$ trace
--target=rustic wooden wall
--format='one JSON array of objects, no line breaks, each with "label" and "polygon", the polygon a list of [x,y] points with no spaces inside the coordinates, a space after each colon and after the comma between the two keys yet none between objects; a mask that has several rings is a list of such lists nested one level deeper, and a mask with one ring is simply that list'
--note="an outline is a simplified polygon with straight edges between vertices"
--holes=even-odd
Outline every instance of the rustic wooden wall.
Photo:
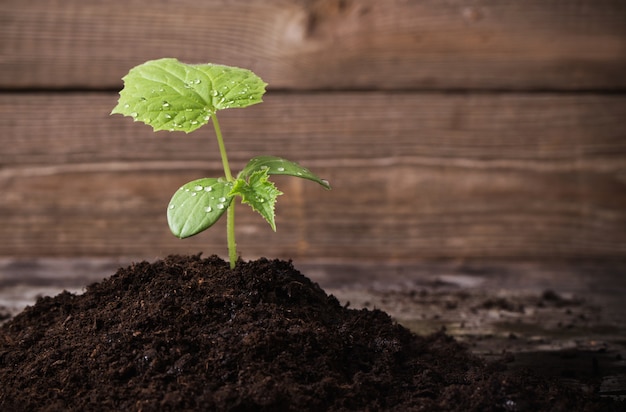
[{"label": "rustic wooden wall", "polygon": [[425,259],[568,259],[572,258],[625,259],[626,251],[626,3],[622,0],[377,0],[250,0],[170,1],[4,0],[0,18],[0,257],[161,256],[172,253],[225,253],[225,222],[195,238],[180,241],[170,234],[165,221],[165,207],[172,193],[187,180],[220,174],[221,165],[210,126],[191,135],[155,133],[147,126],[110,113],[122,85],[120,78],[133,66],[151,58],[176,57],[185,62],[213,62],[251,68],[270,84],[264,103],[247,109],[220,112],[227,147],[235,169],[257,154],[274,154],[297,160],[331,181],[335,190],[327,192],[308,181],[279,178],[278,233],[245,207],[237,208],[238,241],[243,257],[266,256],[339,260],[364,258],[392,262]]}]

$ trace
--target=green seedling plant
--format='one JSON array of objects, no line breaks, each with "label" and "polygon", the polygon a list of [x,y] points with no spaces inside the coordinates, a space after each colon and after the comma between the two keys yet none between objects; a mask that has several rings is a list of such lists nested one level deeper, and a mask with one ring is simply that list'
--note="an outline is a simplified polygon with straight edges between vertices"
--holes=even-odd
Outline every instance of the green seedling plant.
[{"label": "green seedling plant", "polygon": [[219,110],[231,108],[242,108],[261,103],[267,84],[249,69],[213,64],[185,64],[173,58],[164,58],[146,62],[133,68],[123,77],[124,85],[117,104],[110,114],[121,114],[151,126],[154,131],[192,132],[209,122],[213,123],[225,176],[216,178],[206,177],[191,181],[181,186],[173,195],[167,208],[167,219],[171,232],[180,239],[196,235],[212,226],[223,214],[227,213],[227,238],[230,267],[234,268],[238,258],[235,237],[235,211],[233,200],[238,197],[264,218],[275,232],[275,204],[278,196],[282,194],[269,179],[269,175],[289,175],[313,181],[330,190],[330,184],[298,164],[276,156],[255,156],[236,176],[232,174],[217,114]]}]

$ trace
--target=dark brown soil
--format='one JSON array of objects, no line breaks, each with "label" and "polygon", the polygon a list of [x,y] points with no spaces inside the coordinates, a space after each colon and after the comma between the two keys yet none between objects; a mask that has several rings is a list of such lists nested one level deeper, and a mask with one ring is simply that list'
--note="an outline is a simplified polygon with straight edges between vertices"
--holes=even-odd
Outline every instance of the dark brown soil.
[{"label": "dark brown soil", "polygon": [[510,374],[503,363],[488,363],[469,353],[467,349],[442,332],[426,337],[416,336],[379,310],[353,310],[345,307],[293,268],[290,262],[263,260],[240,262],[234,271],[219,257],[208,258],[172,256],[154,263],[142,262],[121,270],[109,279],[89,286],[84,294],[76,295],[65,292],[55,297],[44,297],[0,328],[0,411],[78,411],[101,410],[129,411],[208,410],[251,411],[393,410],[404,411],[531,411],[619,410],[619,406],[604,404],[592,394],[574,391],[530,374]]}]

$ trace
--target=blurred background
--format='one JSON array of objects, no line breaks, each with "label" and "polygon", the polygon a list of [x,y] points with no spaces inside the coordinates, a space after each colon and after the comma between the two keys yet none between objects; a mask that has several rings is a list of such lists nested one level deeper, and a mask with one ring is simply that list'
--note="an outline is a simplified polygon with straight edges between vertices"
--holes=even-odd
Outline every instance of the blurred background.
[{"label": "blurred background", "polygon": [[5,277],[37,260],[55,269],[61,258],[83,263],[83,268],[139,259],[154,259],[177,253],[226,256],[225,220],[194,238],[179,240],[170,234],[164,214],[170,197],[183,182],[223,174],[213,130],[210,125],[191,134],[158,132],[122,116],[110,116],[127,70],[151,58],[174,57],[189,64],[210,62],[249,68],[270,84],[263,104],[219,113],[232,168],[238,171],[253,155],[270,154],[298,161],[332,183],[330,193],[309,181],[278,177],[275,182],[283,193],[277,204],[277,233],[246,206],[238,205],[236,222],[239,250],[244,260],[264,256],[320,265],[409,265],[419,262],[562,262],[595,261],[623,269],[626,252],[626,3],[621,0],[414,0],[331,0],[79,1],[3,0],[0,17],[0,262]]}]

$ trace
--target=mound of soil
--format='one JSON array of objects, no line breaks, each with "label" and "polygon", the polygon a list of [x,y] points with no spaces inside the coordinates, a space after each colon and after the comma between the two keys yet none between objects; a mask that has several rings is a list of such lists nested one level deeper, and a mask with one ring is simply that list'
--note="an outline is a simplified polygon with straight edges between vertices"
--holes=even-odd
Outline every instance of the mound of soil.
[{"label": "mound of soil", "polygon": [[65,292],[57,296],[42,298],[0,328],[0,411],[76,411],[99,410],[133,411],[202,410],[246,411],[396,410],[401,411],[538,411],[607,410],[590,394],[578,393],[528,374],[512,376],[502,364],[490,364],[470,354],[467,349],[443,333],[420,338],[394,322],[386,313],[376,310],[355,310],[345,307],[292,267],[290,262],[263,259],[239,263],[234,271],[219,257],[174,256],[152,263],[142,262],[119,270],[114,276],[92,285],[81,296]]}]

